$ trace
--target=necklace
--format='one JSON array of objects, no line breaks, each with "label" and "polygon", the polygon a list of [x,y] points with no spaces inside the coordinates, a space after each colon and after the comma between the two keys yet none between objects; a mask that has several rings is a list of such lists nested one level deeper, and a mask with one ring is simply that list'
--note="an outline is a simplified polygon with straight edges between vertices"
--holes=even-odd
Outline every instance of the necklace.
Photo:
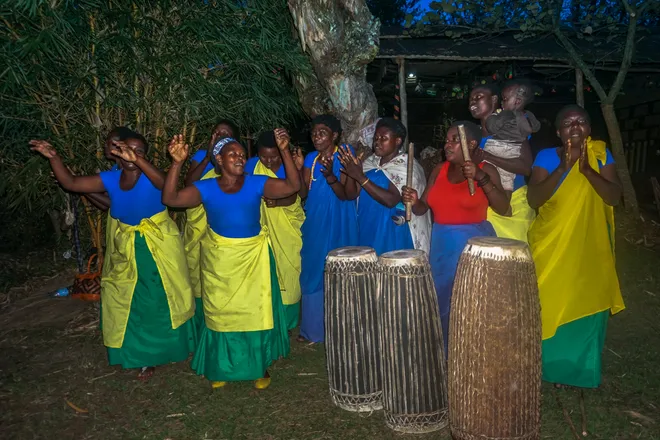
[{"label": "necklace", "polygon": [[[310,180],[308,188],[308,190],[311,190],[312,184],[312,182],[318,180],[314,178],[314,172],[320,153],[314,158],[312,165],[310,175]],[[333,155],[338,152],[338,147],[336,146],[333,151]]]}]

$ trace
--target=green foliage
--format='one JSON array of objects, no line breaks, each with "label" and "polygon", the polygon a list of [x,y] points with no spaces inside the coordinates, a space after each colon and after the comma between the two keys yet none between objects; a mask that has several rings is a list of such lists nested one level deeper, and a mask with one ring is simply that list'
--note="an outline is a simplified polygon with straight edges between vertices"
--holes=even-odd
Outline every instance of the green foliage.
[{"label": "green foliage", "polygon": [[308,75],[312,69],[291,32],[291,21],[286,2],[269,0],[152,1],[102,0],[62,1],[18,0],[0,5],[1,56],[4,62],[0,72],[0,130],[2,137],[0,148],[0,204],[3,216],[11,214],[15,222],[29,215],[39,217],[47,210],[61,208],[63,194],[54,183],[45,160],[30,153],[26,142],[32,138],[49,138],[75,173],[89,174],[108,167],[102,153],[104,135],[114,126],[126,125],[143,133],[151,144],[153,160],[160,167],[167,167],[166,141],[174,134],[185,133],[192,146],[205,143],[215,121],[224,117],[236,121],[244,135],[283,124],[302,113],[290,79],[292,75]]},{"label": "green foliage", "polygon": [[410,21],[420,12],[419,4],[419,0],[367,0],[366,2],[372,14],[380,20],[382,26],[392,26],[401,25],[405,22]]}]

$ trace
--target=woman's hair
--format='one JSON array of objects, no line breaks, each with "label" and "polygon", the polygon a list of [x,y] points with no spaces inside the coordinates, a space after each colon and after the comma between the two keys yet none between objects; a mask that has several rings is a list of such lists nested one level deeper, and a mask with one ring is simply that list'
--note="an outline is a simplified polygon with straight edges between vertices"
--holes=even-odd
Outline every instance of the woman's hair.
[{"label": "woman's hair", "polygon": [[564,106],[558,113],[555,120],[555,128],[559,129],[563,120],[568,113],[574,112],[582,114],[586,118],[588,123],[591,124],[591,120],[588,112],[582,107],[576,104],[569,104],[571,105]]},{"label": "woman's hair", "polygon": [[136,139],[140,141],[144,146],[145,150],[145,154],[148,154],[149,152],[150,147],[145,137],[141,134],[135,131],[129,130],[131,131],[127,135],[123,140],[125,141],[129,139]]},{"label": "woman's hair", "polygon": [[215,124],[214,128],[222,124],[222,125],[226,125],[230,127],[233,133],[232,133],[234,138],[238,140],[240,136],[240,132],[238,126],[232,121],[228,119],[221,119]]},{"label": "woman's hair", "polygon": [[277,148],[277,145],[273,129],[262,132],[259,136],[257,143],[257,149],[264,148]]},{"label": "woman's hair", "polygon": [[334,133],[338,133],[340,136],[342,132],[341,124],[339,120],[335,116],[328,114],[324,114],[316,116],[312,120],[312,126],[319,124],[322,124],[328,127]]},{"label": "woman's hair", "polygon": [[384,117],[379,120],[376,126],[376,130],[382,127],[384,127],[390,130],[394,133],[396,137],[401,138],[404,142],[407,136],[407,132],[406,128],[401,121],[390,117]]},{"label": "woman's hair", "polygon": [[501,90],[497,85],[496,83],[492,82],[487,82],[489,83],[475,85],[472,90],[475,91],[473,90],[481,89],[489,91],[492,95],[497,96],[499,97]]},{"label": "woman's hair", "polygon": [[481,142],[482,138],[482,131],[481,127],[473,122],[469,121],[457,121],[452,124],[451,128],[452,127],[458,127],[459,125],[463,125],[465,129],[466,137],[468,141],[473,140],[477,141],[478,146]]},{"label": "woman's hair", "polygon": [[[231,144],[235,143],[239,145],[243,148],[244,152],[246,150],[245,146],[238,140],[239,139],[233,138],[235,142],[230,142],[225,145],[226,146],[222,148],[218,154],[221,154],[225,147]],[[212,154],[210,156],[210,160],[214,167],[217,167],[218,165],[216,158],[216,155]],[[216,141],[216,144],[224,139],[227,139],[227,136]]]},{"label": "woman's hair", "polygon": [[134,131],[124,126],[118,126],[109,131],[106,138],[110,138],[116,136],[120,139],[118,140],[124,140],[129,137],[134,133]]}]

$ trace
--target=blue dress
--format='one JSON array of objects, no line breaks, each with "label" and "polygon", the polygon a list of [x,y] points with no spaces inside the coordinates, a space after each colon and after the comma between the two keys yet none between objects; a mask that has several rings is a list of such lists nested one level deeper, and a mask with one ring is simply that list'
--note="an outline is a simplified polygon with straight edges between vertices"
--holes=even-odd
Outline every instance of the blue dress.
[{"label": "blue dress", "polygon": [[[383,205],[374,199],[366,190],[362,189],[359,197],[357,210],[358,226],[358,245],[372,247],[378,255],[395,250],[414,249],[414,246],[408,223],[405,222],[405,207],[401,203],[392,208]],[[378,169],[373,169],[364,174],[372,183],[384,189],[389,187],[390,181],[384,172]]]},{"label": "blue dress", "polygon": [[[305,206],[306,217],[301,229],[303,242],[301,253],[302,264],[300,280],[302,295],[302,317],[300,335],[312,342],[324,342],[324,276],[325,258],[330,251],[337,248],[358,245],[358,231],[356,207],[355,201],[342,201],[338,199],[322,174],[320,163],[314,163],[319,153],[315,151],[307,155],[304,166],[311,170],[310,187]],[[339,180],[341,165],[336,152],[333,157],[333,173]]]}]

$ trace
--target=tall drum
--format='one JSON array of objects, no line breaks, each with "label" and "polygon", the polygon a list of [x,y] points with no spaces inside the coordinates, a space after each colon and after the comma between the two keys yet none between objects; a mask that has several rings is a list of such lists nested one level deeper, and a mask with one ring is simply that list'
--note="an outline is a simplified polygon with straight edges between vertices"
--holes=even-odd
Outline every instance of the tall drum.
[{"label": "tall drum", "polygon": [[325,342],[330,394],[334,404],[346,410],[360,412],[378,410],[382,408],[382,400],[380,364],[377,335],[377,257],[375,251],[368,247],[346,247],[332,250],[326,258],[325,273]]},{"label": "tall drum", "polygon": [[426,253],[418,249],[383,253],[379,260],[381,278],[379,284],[381,298],[379,302],[378,313],[381,354],[383,369],[383,404],[387,426],[396,431],[407,433],[422,433],[435,431],[447,427],[447,395],[443,339],[437,298]]},{"label": "tall drum", "polygon": [[449,339],[449,382],[450,426],[455,440],[538,440],[540,435],[541,375],[541,328],[539,296],[534,265],[528,245],[520,241],[491,237],[477,237],[469,240],[460,258],[453,289]]}]

